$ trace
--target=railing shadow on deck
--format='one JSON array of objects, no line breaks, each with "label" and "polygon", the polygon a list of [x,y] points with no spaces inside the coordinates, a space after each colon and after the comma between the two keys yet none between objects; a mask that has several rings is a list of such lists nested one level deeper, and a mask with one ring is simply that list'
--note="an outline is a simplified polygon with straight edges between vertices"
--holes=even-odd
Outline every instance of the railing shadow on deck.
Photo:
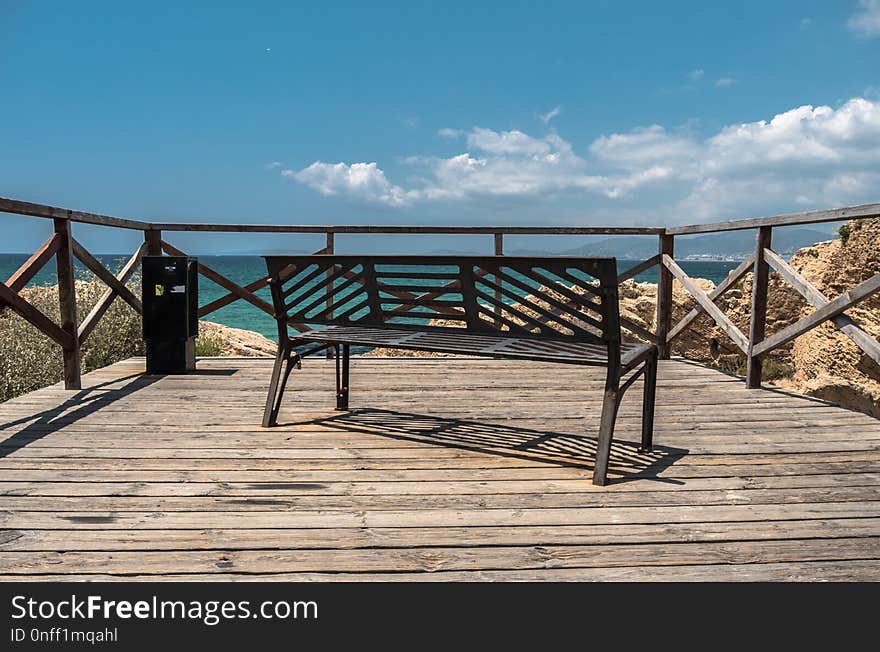
[{"label": "railing shadow on deck", "polygon": [[[69,425],[97,412],[113,403],[153,384],[164,376],[158,375],[148,375],[141,373],[136,373],[99,384],[77,391],[60,404],[49,409],[8,422],[0,423],[0,438],[6,430],[25,423],[29,424],[6,439],[0,439],[0,458],[5,457],[26,446],[56,431],[62,427]],[[108,389],[108,386],[129,381],[120,388]]]},{"label": "railing shadow on deck", "polygon": [[[78,421],[121,399],[126,398],[139,391],[166,377],[169,374],[146,374],[141,371],[126,376],[78,390],[62,403],[50,409],[8,422],[0,424],[0,438],[4,431],[24,423],[29,424],[7,439],[0,439],[0,458],[5,457],[19,449],[56,431],[61,427]],[[198,369],[185,376],[230,376],[236,374],[238,369]],[[108,387],[126,381],[130,381],[121,388],[112,388]]]},{"label": "railing shadow on deck", "polygon": [[[833,401],[800,393],[773,384],[772,378],[762,385],[761,390],[766,392],[797,399],[823,406],[836,407],[864,414],[864,413]],[[674,362],[711,370],[723,375],[739,381],[745,380],[744,376],[727,369],[710,365],[700,361],[692,360],[682,357],[672,357]]]},{"label": "railing shadow on deck", "polygon": [[[596,441],[593,437],[530,429],[513,426],[370,408],[361,408],[333,416],[313,419],[309,423],[345,431],[371,434],[389,438],[431,444],[501,456],[592,470],[596,454]],[[616,476],[610,483],[647,479],[670,484],[684,484],[680,481],[656,476],[687,454],[687,449],[662,446],[655,446],[652,452],[640,452],[637,444],[615,439],[611,448],[611,473]]]}]

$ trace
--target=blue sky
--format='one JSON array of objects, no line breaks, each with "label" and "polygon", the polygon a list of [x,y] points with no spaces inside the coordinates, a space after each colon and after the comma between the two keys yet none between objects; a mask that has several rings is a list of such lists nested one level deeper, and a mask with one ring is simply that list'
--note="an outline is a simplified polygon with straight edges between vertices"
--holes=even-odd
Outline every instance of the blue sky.
[{"label": "blue sky", "polygon": [[[877,0],[778,2],[439,2],[303,3],[32,2],[0,0],[0,195],[143,219],[307,223],[647,224],[692,222],[875,201],[880,195],[880,4]],[[23,251],[45,236],[45,226],[10,220],[0,250]],[[99,251],[125,249],[117,236],[88,231]],[[250,251],[263,247],[256,239],[223,239],[222,249]]]}]

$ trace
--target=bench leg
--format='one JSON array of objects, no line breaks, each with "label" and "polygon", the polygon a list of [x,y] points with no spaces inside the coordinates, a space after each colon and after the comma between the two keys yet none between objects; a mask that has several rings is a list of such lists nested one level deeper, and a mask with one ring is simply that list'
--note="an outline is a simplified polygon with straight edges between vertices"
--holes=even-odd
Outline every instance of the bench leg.
[{"label": "bench leg", "polygon": [[615,424],[619,399],[617,388],[607,388],[604,393],[597,447],[596,459],[592,481],[593,485],[602,486],[606,485],[607,479],[607,471],[610,454],[610,450]]},{"label": "bench leg", "polygon": [[336,345],[336,410],[344,411],[349,409],[349,389],[350,367],[350,344]]},{"label": "bench leg", "polygon": [[658,352],[655,350],[647,362],[644,374],[644,386],[642,418],[642,433],[640,451],[649,453],[652,449],[655,404],[658,363]]},{"label": "bench leg", "polygon": [[292,345],[289,341],[279,345],[273,369],[262,422],[262,427],[271,427],[277,425],[277,418],[286,383],[293,368],[297,355],[292,353]]}]

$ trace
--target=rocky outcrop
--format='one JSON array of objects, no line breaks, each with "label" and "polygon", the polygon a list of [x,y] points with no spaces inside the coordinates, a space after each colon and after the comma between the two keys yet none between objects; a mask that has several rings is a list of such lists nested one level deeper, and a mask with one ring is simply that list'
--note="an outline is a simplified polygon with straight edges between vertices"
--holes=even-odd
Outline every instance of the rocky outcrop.
[{"label": "rocky outcrop", "polygon": [[219,355],[238,357],[256,357],[275,356],[277,349],[277,344],[257,332],[231,327],[208,321],[199,321],[199,337],[204,338],[219,347]]},{"label": "rocky outcrop", "polygon": [[[797,391],[836,402],[880,418],[880,366],[868,356],[829,321],[794,340],[791,353],[794,369],[790,383]],[[843,230],[849,237],[815,245],[798,251],[792,258],[791,265],[799,271],[830,299],[834,298],[880,272],[880,220],[850,222]],[[880,340],[880,295],[876,294],[845,312],[873,338]],[[801,312],[807,314],[812,308]]]}]

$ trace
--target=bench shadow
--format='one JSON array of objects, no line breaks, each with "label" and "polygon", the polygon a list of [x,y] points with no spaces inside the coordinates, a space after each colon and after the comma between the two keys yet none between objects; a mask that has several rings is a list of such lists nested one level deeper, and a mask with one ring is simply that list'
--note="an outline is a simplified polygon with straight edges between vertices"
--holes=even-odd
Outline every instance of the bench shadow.
[{"label": "bench shadow", "polygon": [[[343,431],[365,433],[396,439],[425,443],[501,456],[592,470],[596,454],[596,439],[591,437],[504,425],[377,409],[362,408],[328,417],[318,418],[307,422]],[[616,440],[612,443],[609,470],[609,485],[634,480],[652,480],[661,483],[683,485],[681,480],[655,477],[688,453],[687,449],[657,446],[650,452],[640,452],[636,443]]]},{"label": "bench shadow", "polygon": [[[11,421],[0,424],[0,438],[4,431],[24,423],[29,424],[8,438],[0,441],[0,459],[64,427],[91,415],[113,403],[157,382],[164,375],[147,375],[140,372],[99,384],[77,391],[57,406]],[[108,387],[125,381],[129,381],[120,388],[107,389]]]},{"label": "bench shadow", "polygon": [[[200,369],[196,368],[195,370],[173,375],[186,377],[187,376],[231,376],[237,374],[239,370],[237,369]],[[158,374],[158,376],[163,376],[163,374]]]}]

